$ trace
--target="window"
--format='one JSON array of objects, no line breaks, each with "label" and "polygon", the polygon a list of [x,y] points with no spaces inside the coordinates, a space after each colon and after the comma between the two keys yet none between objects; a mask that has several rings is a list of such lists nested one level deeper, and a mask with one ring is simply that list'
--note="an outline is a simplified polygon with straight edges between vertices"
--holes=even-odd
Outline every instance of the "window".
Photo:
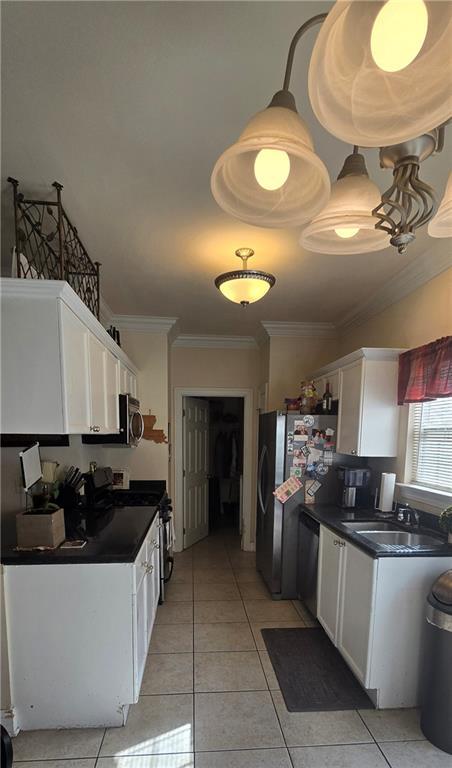
[{"label": "window", "polygon": [[412,405],[410,410],[412,433],[411,454],[409,475],[411,483],[441,491],[452,492],[452,398],[443,398],[431,401]]}]

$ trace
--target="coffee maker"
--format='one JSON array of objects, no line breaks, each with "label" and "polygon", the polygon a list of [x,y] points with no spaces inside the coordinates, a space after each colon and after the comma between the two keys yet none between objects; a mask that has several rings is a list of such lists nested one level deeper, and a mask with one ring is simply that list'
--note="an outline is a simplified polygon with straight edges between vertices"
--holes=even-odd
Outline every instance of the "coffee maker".
[{"label": "coffee maker", "polygon": [[343,508],[366,508],[370,506],[370,484],[371,470],[366,467],[360,468],[343,466],[339,466],[337,472],[339,483],[339,506]]}]

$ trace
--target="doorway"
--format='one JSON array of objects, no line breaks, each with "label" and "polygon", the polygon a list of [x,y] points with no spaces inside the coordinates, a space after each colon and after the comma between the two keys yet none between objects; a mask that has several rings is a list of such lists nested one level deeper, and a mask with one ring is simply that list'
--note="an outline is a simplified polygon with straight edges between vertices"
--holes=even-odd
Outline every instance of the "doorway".
[{"label": "doorway", "polygon": [[[187,388],[175,388],[174,419],[174,486],[173,491],[175,512],[176,550],[182,550],[215,530],[228,529],[241,535],[241,549],[250,550],[255,549],[250,539],[253,490],[253,390]],[[208,427],[207,448],[204,467],[200,467],[199,449],[197,463],[192,459],[195,441],[202,451],[203,439],[202,434],[194,436],[199,431],[191,418],[187,419],[187,404],[193,416],[195,407],[199,407],[199,424],[204,408],[208,409]],[[207,491],[207,513],[203,508],[204,497],[202,471],[204,471]]]},{"label": "doorway", "polygon": [[240,535],[242,527],[242,493],[243,471],[243,417],[244,407],[243,398],[218,398],[207,399],[209,410],[208,451],[209,466],[208,475],[208,495],[209,533],[221,530]]}]

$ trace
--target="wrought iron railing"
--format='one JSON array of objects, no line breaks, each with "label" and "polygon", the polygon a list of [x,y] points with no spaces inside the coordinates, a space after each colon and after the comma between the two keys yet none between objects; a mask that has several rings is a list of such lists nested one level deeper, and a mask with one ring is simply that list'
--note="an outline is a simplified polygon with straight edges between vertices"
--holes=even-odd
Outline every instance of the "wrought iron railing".
[{"label": "wrought iron railing", "polygon": [[77,230],[70,221],[62,205],[61,198],[62,185],[55,181],[52,186],[56,189],[57,201],[46,201],[34,199],[27,199],[18,190],[19,182],[9,176],[8,181],[13,185],[15,228],[15,272],[17,277],[31,279],[66,280],[95,316],[99,319],[100,303],[100,263],[92,261],[79,237]]}]

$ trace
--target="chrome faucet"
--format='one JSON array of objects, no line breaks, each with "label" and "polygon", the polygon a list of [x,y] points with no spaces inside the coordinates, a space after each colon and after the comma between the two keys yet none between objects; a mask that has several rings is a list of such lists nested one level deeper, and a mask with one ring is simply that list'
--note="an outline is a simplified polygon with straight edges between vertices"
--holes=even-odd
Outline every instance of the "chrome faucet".
[{"label": "chrome faucet", "polygon": [[420,516],[418,512],[410,507],[407,503],[403,508],[399,507],[397,515],[397,520],[401,522],[406,526],[419,527]]}]

